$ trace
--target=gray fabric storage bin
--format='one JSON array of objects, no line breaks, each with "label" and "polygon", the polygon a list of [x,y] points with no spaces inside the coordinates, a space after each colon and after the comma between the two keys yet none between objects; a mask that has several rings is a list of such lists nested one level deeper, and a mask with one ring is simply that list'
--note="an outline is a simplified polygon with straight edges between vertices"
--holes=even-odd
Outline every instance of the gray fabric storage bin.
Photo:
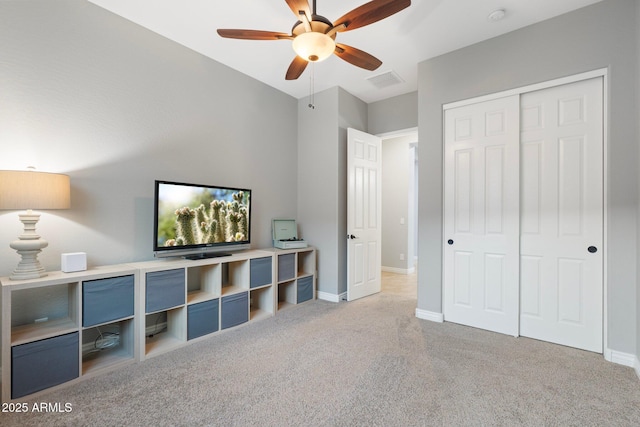
[{"label": "gray fabric storage bin", "polygon": [[270,284],[272,281],[272,257],[264,257],[262,258],[256,258],[250,260],[250,287],[252,288],[256,287]]},{"label": "gray fabric storage bin", "polygon": [[79,332],[68,334],[16,346],[11,348],[12,365],[11,398],[15,399],[71,380],[79,376]]},{"label": "gray fabric storage bin", "polygon": [[311,276],[298,279],[297,284],[297,303],[305,302],[313,298],[313,277]]},{"label": "gray fabric storage bin", "polygon": [[87,281],[83,282],[82,291],[83,301],[82,310],[83,326],[87,327],[134,315],[134,275],[124,276]]},{"label": "gray fabric storage bin", "polygon": [[151,313],[175,307],[185,303],[185,273],[184,269],[169,270],[146,273],[146,284],[145,288],[146,306],[146,313]]},{"label": "gray fabric storage bin", "polygon": [[293,279],[295,276],[295,253],[288,254],[278,255],[278,281],[281,281]]},{"label": "gray fabric storage bin", "polygon": [[188,306],[187,329],[187,339],[190,340],[219,330],[219,299],[214,299],[216,300],[206,301]]},{"label": "gray fabric storage bin", "polygon": [[239,325],[248,321],[248,314],[249,310],[248,303],[248,292],[243,292],[241,293],[222,297],[221,304],[221,323],[222,329],[224,329]]}]

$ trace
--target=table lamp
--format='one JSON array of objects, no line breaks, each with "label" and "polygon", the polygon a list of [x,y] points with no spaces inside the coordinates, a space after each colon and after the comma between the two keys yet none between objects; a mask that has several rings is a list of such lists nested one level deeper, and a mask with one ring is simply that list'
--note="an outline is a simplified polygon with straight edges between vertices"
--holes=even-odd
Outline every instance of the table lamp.
[{"label": "table lamp", "polygon": [[9,279],[16,280],[39,278],[47,275],[37,258],[42,249],[48,246],[48,242],[40,238],[36,231],[36,225],[41,215],[32,211],[32,209],[68,209],[70,205],[70,181],[68,175],[39,172],[32,170],[25,171],[0,170],[0,210],[27,210],[19,215],[20,220],[24,225],[24,231],[19,238],[11,243],[10,247],[16,250],[21,256],[21,260]]}]

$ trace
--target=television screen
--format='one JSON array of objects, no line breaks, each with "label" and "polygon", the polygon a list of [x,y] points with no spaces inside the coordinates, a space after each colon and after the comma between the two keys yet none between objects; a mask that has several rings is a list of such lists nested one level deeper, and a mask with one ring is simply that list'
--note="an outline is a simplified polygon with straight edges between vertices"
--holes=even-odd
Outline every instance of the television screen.
[{"label": "television screen", "polygon": [[249,247],[250,239],[250,208],[251,190],[234,188],[163,181],[155,181],[155,190],[154,250],[157,256],[182,255],[188,253],[209,253],[213,254],[222,249]]}]

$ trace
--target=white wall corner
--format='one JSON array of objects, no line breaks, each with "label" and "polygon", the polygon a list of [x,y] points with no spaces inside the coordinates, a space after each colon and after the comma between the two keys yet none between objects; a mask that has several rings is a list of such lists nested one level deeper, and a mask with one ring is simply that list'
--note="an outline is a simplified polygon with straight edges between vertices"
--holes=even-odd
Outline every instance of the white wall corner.
[{"label": "white wall corner", "polygon": [[319,291],[317,291],[317,299],[338,303],[343,299],[347,300],[346,299],[346,292],[341,294],[333,294],[325,292]]},{"label": "white wall corner", "polygon": [[443,313],[441,313],[433,312],[416,308],[415,314],[417,318],[425,320],[428,320],[433,322],[442,323],[444,322],[444,318]]},{"label": "white wall corner", "polygon": [[634,368],[640,378],[640,365],[636,356],[632,354],[620,352],[615,350],[605,349],[604,354],[605,360],[614,363],[629,367]]}]

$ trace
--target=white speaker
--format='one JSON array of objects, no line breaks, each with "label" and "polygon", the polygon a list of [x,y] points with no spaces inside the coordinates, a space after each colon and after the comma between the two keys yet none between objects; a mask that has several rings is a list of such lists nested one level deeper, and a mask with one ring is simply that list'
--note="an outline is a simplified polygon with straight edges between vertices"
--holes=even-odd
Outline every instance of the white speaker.
[{"label": "white speaker", "polygon": [[70,272],[83,271],[87,269],[86,262],[86,253],[82,252],[77,252],[75,253],[63,253],[61,256],[61,270],[64,272]]}]

